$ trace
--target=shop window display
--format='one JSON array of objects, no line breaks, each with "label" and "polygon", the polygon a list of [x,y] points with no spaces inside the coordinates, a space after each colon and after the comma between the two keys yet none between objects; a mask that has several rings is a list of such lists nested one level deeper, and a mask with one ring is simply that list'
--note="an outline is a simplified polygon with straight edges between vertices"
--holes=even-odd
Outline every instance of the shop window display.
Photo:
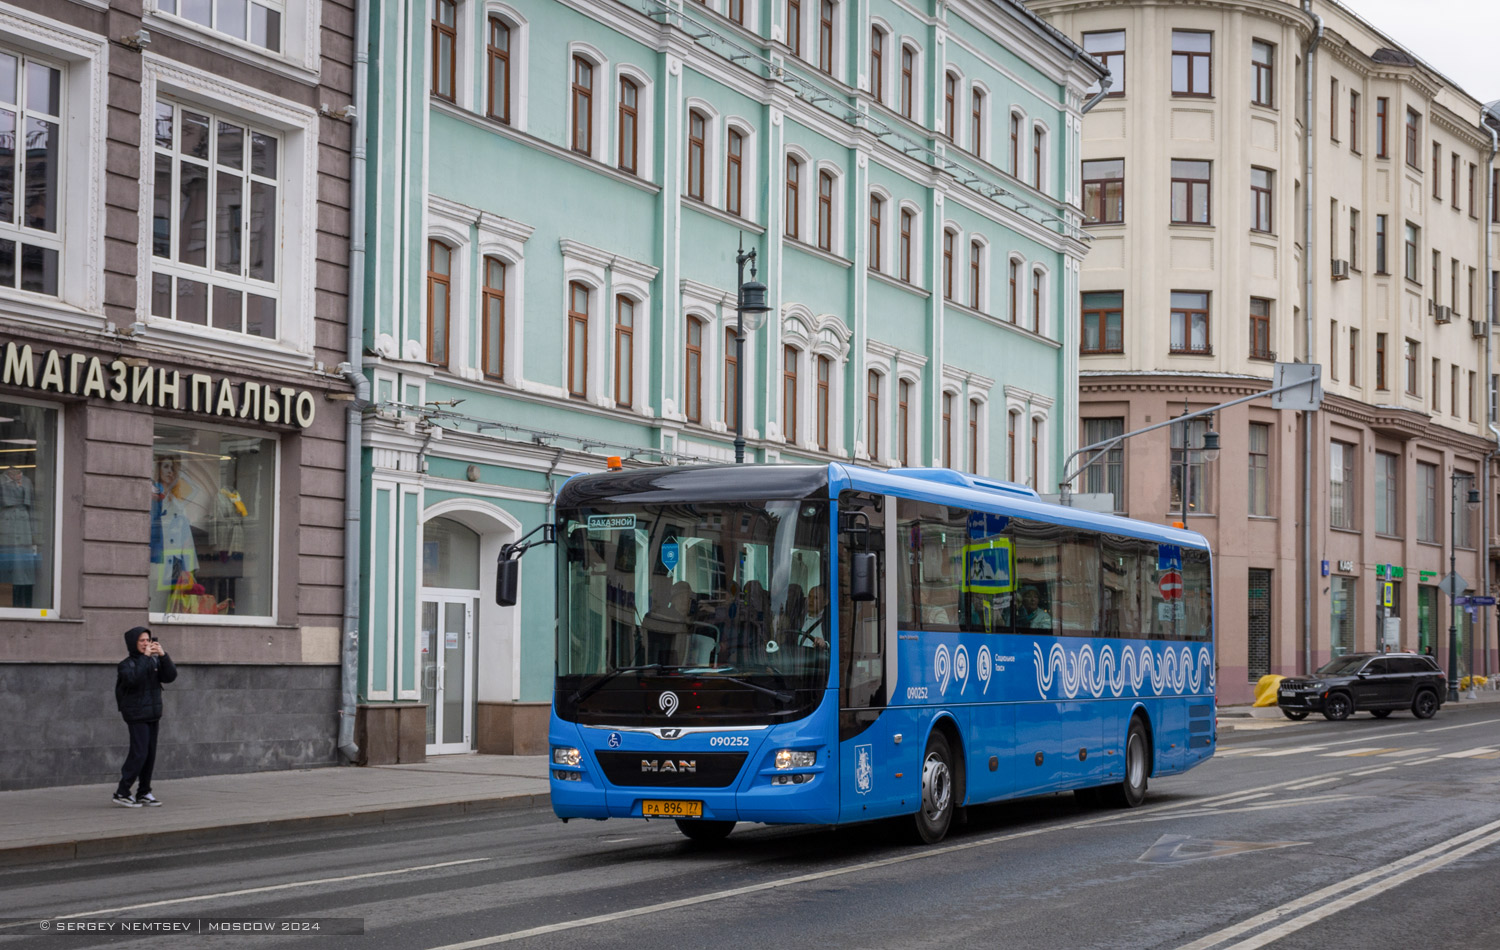
[{"label": "shop window display", "polygon": [[150,523],[151,613],[170,616],[205,615],[271,617],[274,579],[274,506],[276,495],[276,441],[252,435],[160,424],[155,430]]},{"label": "shop window display", "polygon": [[0,610],[11,608],[26,610],[46,610],[54,606],[54,573],[56,533],[56,462],[57,410],[23,404],[0,402]]}]

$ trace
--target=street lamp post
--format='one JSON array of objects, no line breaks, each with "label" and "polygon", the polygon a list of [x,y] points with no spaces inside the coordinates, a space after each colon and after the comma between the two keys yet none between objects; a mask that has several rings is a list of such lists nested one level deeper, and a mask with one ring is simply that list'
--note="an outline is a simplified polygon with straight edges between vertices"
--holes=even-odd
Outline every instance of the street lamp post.
[{"label": "street lamp post", "polygon": [[[734,447],[736,464],[744,463],[745,443],[743,435],[743,399],[745,368],[743,355],[746,336],[746,315],[750,314],[749,329],[753,332],[759,329],[763,322],[763,316],[769,309],[766,286],[755,279],[756,249],[747,250],[741,248],[736,255],[737,270],[736,327],[735,434]],[[745,266],[748,262],[751,267],[751,281],[747,283],[744,278]]]},{"label": "street lamp post", "polygon": [[[1457,661],[1457,636],[1456,621],[1458,605],[1453,602],[1459,593],[1455,582],[1450,600],[1450,623],[1448,631],[1448,700],[1456,703],[1459,699],[1459,682]],[[1453,471],[1450,475],[1451,490],[1449,547],[1450,551],[1450,579],[1456,578],[1456,535],[1459,483],[1469,481],[1470,477]],[[1470,487],[1465,500],[1465,509],[1471,512],[1480,505],[1480,498],[1477,490]]]},{"label": "street lamp post", "polygon": [[[1180,492],[1182,527],[1187,528],[1187,520],[1189,489],[1189,437],[1190,427],[1188,419],[1189,411],[1185,400],[1182,427],[1182,450]],[[1208,415],[1208,428],[1204,435],[1202,451],[1202,461],[1207,462],[1216,461],[1220,453],[1219,434],[1212,429],[1212,416]]]}]

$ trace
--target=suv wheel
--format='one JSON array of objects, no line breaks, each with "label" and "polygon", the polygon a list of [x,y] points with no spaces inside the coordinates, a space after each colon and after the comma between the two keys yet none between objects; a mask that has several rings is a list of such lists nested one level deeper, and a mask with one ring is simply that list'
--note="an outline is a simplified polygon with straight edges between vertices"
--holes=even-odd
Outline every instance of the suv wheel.
[{"label": "suv wheel", "polygon": [[1294,721],[1300,721],[1306,719],[1310,712],[1306,710],[1295,710],[1282,707],[1281,712],[1287,718]]},{"label": "suv wheel", "polygon": [[1376,718],[1381,719],[1388,718],[1391,714],[1392,710],[1386,709],[1378,709],[1376,710],[1371,710],[1371,714]]},{"label": "suv wheel", "polygon": [[1415,716],[1420,719],[1430,719],[1437,713],[1440,704],[1436,695],[1431,689],[1423,689],[1418,692],[1413,700],[1412,711]]},{"label": "suv wheel", "polygon": [[1328,695],[1324,703],[1323,716],[1330,721],[1341,721],[1347,719],[1353,711],[1353,705],[1349,696],[1344,693],[1335,692]]}]

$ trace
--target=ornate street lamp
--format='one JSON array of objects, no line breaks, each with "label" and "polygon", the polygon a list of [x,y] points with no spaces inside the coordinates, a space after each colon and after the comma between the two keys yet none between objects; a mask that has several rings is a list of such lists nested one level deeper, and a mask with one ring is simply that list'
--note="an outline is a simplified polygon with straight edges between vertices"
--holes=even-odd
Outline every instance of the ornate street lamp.
[{"label": "ornate street lamp", "polygon": [[[739,464],[744,462],[745,441],[743,435],[743,397],[745,370],[743,354],[747,328],[752,332],[758,331],[765,322],[764,316],[770,309],[767,299],[767,286],[755,279],[756,249],[741,250],[736,253],[737,273],[737,306],[735,420],[735,462]],[[744,278],[747,262],[751,268],[751,280],[747,283]]]}]

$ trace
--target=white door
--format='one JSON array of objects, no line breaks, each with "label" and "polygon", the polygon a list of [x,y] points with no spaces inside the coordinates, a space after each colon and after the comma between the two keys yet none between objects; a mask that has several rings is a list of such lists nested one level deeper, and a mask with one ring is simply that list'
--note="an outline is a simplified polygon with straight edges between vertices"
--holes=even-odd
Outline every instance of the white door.
[{"label": "white door", "polygon": [[422,701],[427,704],[427,753],[438,754],[471,751],[473,747],[474,681],[474,602],[472,593],[443,593],[424,589],[421,607],[422,664]]}]

